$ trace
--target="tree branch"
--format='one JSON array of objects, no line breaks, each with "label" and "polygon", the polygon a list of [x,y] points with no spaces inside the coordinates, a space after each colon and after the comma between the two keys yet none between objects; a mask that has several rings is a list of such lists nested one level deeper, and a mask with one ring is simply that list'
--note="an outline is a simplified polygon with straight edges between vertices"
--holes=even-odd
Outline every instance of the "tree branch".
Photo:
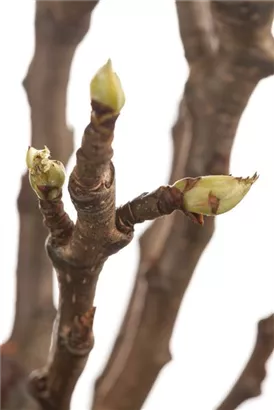
[{"label": "tree branch", "polygon": [[218,46],[218,37],[216,36],[213,18],[210,8],[211,2],[207,0],[202,2],[193,1],[185,2],[183,6],[178,2],[176,2],[177,14],[178,15],[180,36],[184,41],[184,46],[185,56],[189,64],[196,63],[197,60],[214,58],[214,54],[216,53]]},{"label": "tree branch", "polygon": [[266,363],[274,349],[274,315],[272,315],[259,321],[258,326],[256,342],[252,353],[243,371],[233,387],[224,400],[216,410],[234,410],[246,400],[259,396],[261,393],[261,385],[266,375],[266,368],[265,370]]},{"label": "tree branch", "polygon": [[[68,409],[75,385],[85,366],[90,351],[94,343],[92,328],[95,310],[93,303],[98,276],[108,256],[116,252],[129,243],[132,238],[132,233],[125,234],[118,231],[115,224],[115,194],[114,169],[111,159],[113,152],[111,146],[114,128],[118,115],[111,110],[105,110],[102,105],[94,101],[90,124],[86,127],[81,146],[76,155],[77,161],[69,181],[69,192],[77,212],[77,221],[74,227],[63,209],[59,193],[54,200],[45,198],[45,194],[50,198],[52,192],[56,190],[56,185],[40,191],[40,208],[51,234],[47,242],[47,251],[56,271],[59,284],[60,293],[57,317],[53,333],[53,340],[51,350],[46,367],[33,373],[30,382],[30,387],[33,395],[40,403],[44,410],[54,409],[63,410]],[[37,184],[37,193],[39,189]]]},{"label": "tree branch", "polygon": [[229,175],[201,176],[196,178],[186,178],[176,181],[174,185],[170,186],[163,186],[152,192],[143,194],[116,210],[116,225],[121,232],[128,233],[133,231],[135,224],[143,222],[147,220],[152,220],[169,214],[176,210],[182,211],[191,221],[202,225],[204,224],[203,215],[210,216],[214,216],[228,211],[235,207],[243,198],[249,190],[252,185],[258,178],[256,172],[253,177],[242,178]]},{"label": "tree branch", "polygon": [[202,224],[203,220],[202,215],[194,214],[187,211],[184,204],[184,194],[178,188],[170,186],[163,186],[150,193],[145,193],[117,209],[116,212],[116,225],[121,232],[127,233],[132,231],[135,224],[150,220],[154,220],[165,215],[169,215],[176,210],[180,210],[190,217],[194,222]]},{"label": "tree branch", "polygon": [[[91,12],[97,3],[96,1],[72,1],[68,2],[60,1],[51,2],[45,1],[37,1],[36,5],[35,28],[35,46],[34,55],[27,74],[23,84],[26,91],[31,111],[31,141],[33,145],[42,147],[46,144],[51,147],[52,153],[66,164],[73,150],[73,134],[66,124],[66,112],[67,88],[72,60],[77,47],[88,30]],[[18,380],[17,373],[12,370],[20,367],[20,373],[23,377],[35,368],[44,365],[49,347],[53,321],[55,314],[52,297],[52,265],[45,252],[44,246],[47,234],[41,222],[41,216],[34,197],[29,185],[28,175],[24,174],[22,181],[21,189],[18,199],[18,207],[20,222],[19,245],[17,269],[16,275],[17,281],[15,321],[10,339],[2,348],[1,353],[6,356],[5,365],[2,369],[3,381],[7,372],[9,383],[1,386],[6,392],[7,402],[6,406],[11,410],[18,410],[23,404],[22,400],[27,400],[26,392],[21,390],[22,378]],[[36,408],[33,402],[24,403],[25,409]]]},{"label": "tree branch", "polygon": [[[173,129],[175,150],[172,177],[178,172],[179,178],[185,175],[229,174],[229,156],[238,124],[243,111],[259,80],[274,73],[274,58],[271,52],[273,41],[271,34],[271,23],[273,19],[273,2],[211,2],[211,11],[219,46],[212,55],[212,50],[200,53],[198,45],[192,53],[193,44],[188,30],[183,31],[184,15],[191,19],[186,27],[197,26],[197,14],[184,14],[184,10],[189,10],[189,2],[177,2],[177,8],[181,10],[179,24],[187,58],[189,58],[190,72],[176,125]],[[206,219],[203,230],[189,222],[177,212],[172,219],[172,227],[165,222],[154,224],[140,240],[141,256],[134,288],[124,320],[106,367],[96,383],[92,410],[139,410],[143,404],[162,367],[170,360],[169,342],[180,305],[196,265],[213,232],[214,226],[213,218]],[[204,36],[212,36],[212,30],[203,29]],[[202,44],[211,44],[211,39],[207,38]],[[256,16],[257,24],[253,23]]]}]

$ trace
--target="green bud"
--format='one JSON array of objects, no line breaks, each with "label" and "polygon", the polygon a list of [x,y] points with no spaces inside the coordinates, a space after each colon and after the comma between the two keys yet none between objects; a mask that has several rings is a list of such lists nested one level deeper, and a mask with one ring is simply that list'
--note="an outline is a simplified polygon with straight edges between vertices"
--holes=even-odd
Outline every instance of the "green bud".
[{"label": "green bud", "polygon": [[45,146],[44,150],[37,150],[33,147],[29,147],[26,157],[26,162],[29,172],[29,177],[30,183],[32,188],[40,199],[45,200],[52,200],[56,198],[60,195],[62,187],[64,183],[65,179],[65,169],[62,163],[59,161],[49,159],[50,157],[50,153],[49,149]]},{"label": "green bud", "polygon": [[258,177],[257,172],[250,178],[234,177],[230,175],[220,175],[206,176],[194,178],[185,178],[176,182],[173,186],[179,189],[184,195],[184,207],[189,212],[210,216],[217,215],[230,211],[232,209],[242,200]]},{"label": "green bud", "polygon": [[121,82],[117,74],[113,71],[112,64],[110,58],[105,65],[100,68],[91,81],[90,86],[90,91],[91,99],[100,103],[114,110],[114,112],[120,112],[125,103],[125,95],[122,87]]}]

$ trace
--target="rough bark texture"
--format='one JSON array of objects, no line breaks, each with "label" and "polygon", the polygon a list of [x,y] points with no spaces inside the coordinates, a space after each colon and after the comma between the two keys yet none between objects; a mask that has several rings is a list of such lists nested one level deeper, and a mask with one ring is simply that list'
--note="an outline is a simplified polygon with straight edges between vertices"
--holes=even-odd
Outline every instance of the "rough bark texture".
[{"label": "rough bark texture", "polygon": [[45,367],[32,373],[30,383],[31,392],[41,405],[43,410],[68,410],[75,385],[85,366],[89,353],[93,346],[94,339],[92,328],[95,309],[93,302],[98,276],[107,258],[128,244],[133,236],[132,231],[125,233],[119,231],[116,226],[115,189],[114,168],[111,160],[113,153],[111,146],[114,127],[118,115],[110,110],[106,113],[97,101],[93,106],[90,124],[86,127],[81,146],[76,155],[76,165],[70,177],[69,184],[69,193],[77,212],[77,220],[75,227],[64,211],[61,197],[54,200],[40,200],[40,209],[50,233],[46,247],[50,258],[57,273],[60,293],[58,310],[54,328],[51,350]]},{"label": "rough bark texture", "polygon": [[[174,151],[174,159],[170,182],[185,176],[194,176],[210,174],[227,174],[229,170],[229,160],[232,144],[241,115],[253,91],[260,80],[274,73],[274,52],[271,28],[273,17],[273,2],[229,2],[176,2],[180,32],[190,69],[190,73],[179,110],[178,119],[173,129]],[[96,382],[94,399],[92,406],[92,410],[136,410],[140,409],[161,369],[171,358],[169,342],[180,305],[196,265],[213,232],[215,220],[208,218],[202,230],[178,213],[173,216],[156,221],[140,239],[141,256],[133,293],[124,320],[105,370]]]},{"label": "rough bark texture", "polygon": [[[52,265],[45,252],[45,243],[47,231],[43,226],[41,216],[34,196],[30,187],[27,174],[22,177],[22,184],[18,200],[18,207],[20,222],[19,246],[17,272],[16,314],[12,334],[8,342],[2,346],[2,373],[3,381],[1,386],[2,398],[2,404],[7,409],[13,410],[37,408],[27,397],[22,376],[45,363],[49,348],[53,322],[55,315],[52,296]],[[38,1],[36,5],[35,30],[35,46],[34,55],[27,74],[23,84],[27,94],[31,112],[31,145],[38,147],[49,146],[53,155],[66,164],[73,150],[73,132],[67,127],[66,118],[66,96],[71,64],[76,48],[88,30],[91,12],[96,5],[96,1],[74,1],[68,2],[58,1],[52,2]]]}]

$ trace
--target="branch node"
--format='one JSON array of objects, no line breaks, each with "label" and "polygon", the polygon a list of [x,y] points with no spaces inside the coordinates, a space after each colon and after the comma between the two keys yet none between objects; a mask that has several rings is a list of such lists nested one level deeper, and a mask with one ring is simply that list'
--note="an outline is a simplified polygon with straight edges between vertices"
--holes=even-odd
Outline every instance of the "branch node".
[{"label": "branch node", "polygon": [[51,396],[50,395],[48,388],[48,379],[47,371],[45,368],[41,369],[35,370],[30,374],[28,382],[28,387],[30,392],[35,398],[40,399],[47,399]]},{"label": "branch node", "polygon": [[74,224],[68,215],[64,210],[64,206],[62,200],[62,194],[58,194],[60,195],[54,200],[39,200],[39,205],[41,212],[43,215],[43,221],[44,225],[48,228],[51,234],[51,245],[56,246],[66,245],[69,241],[71,237],[74,228]]},{"label": "branch node", "polygon": [[77,356],[86,356],[94,346],[94,337],[92,331],[93,324],[96,307],[93,307],[80,317],[76,316],[70,329],[67,325],[67,327],[63,327],[63,330],[60,336],[62,344],[62,341],[64,345],[71,354]]}]

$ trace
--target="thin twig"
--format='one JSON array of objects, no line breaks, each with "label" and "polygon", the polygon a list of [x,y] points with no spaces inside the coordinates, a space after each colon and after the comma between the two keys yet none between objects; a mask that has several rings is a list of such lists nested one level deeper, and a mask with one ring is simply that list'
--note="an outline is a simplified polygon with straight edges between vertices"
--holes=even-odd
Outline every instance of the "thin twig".
[{"label": "thin twig", "polygon": [[198,215],[187,211],[184,204],[184,195],[178,188],[170,186],[163,186],[150,193],[144,193],[116,210],[116,224],[119,230],[126,233],[131,232],[134,228],[135,224],[150,220],[154,220],[158,218],[170,214],[176,210],[182,211],[186,215],[194,222],[202,224],[203,220],[202,215]]}]

